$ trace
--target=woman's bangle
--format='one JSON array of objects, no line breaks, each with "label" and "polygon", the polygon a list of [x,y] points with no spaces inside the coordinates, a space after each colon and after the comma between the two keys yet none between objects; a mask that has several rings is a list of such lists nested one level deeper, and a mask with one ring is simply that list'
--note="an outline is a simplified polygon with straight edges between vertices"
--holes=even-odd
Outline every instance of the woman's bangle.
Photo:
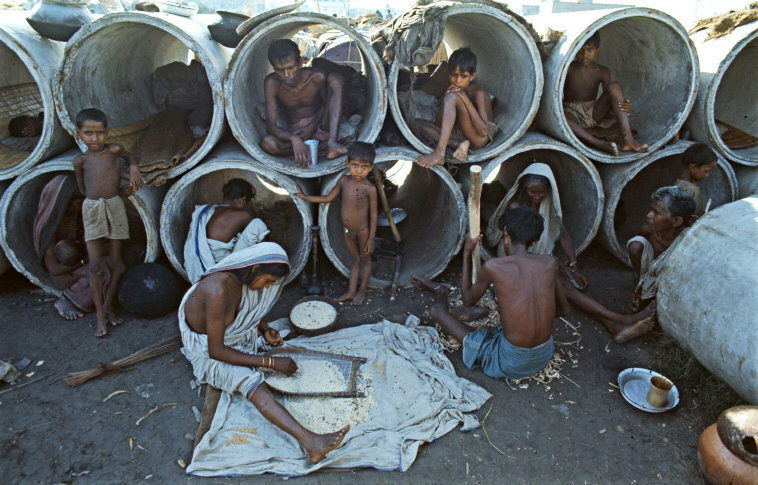
[{"label": "woman's bangle", "polygon": [[569,267],[572,268],[572,269],[576,267],[577,263],[577,262],[575,259],[574,261],[570,261],[568,264]]}]

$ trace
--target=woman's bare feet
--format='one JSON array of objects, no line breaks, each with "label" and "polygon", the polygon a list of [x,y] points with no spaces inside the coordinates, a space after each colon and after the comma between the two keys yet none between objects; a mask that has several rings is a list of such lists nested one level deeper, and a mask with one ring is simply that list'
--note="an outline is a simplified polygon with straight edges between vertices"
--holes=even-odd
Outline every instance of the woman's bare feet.
[{"label": "woman's bare feet", "polygon": [[106,312],[106,317],[111,325],[115,327],[121,325],[124,321],[123,317],[119,317],[111,310],[110,310]]},{"label": "woman's bare feet", "polygon": [[58,312],[60,316],[66,320],[70,321],[79,319],[83,317],[83,313],[76,308],[67,298],[62,296],[54,303],[54,307]]},{"label": "woman's bare feet", "polygon": [[327,153],[326,158],[330,160],[338,157],[343,155],[347,153],[347,149],[342,145],[338,143],[328,143],[328,149]]},{"label": "woman's bare feet", "polygon": [[366,297],[366,291],[364,290],[359,290],[355,295],[352,300],[352,305],[358,306],[363,305],[364,302]]},{"label": "woman's bare feet", "polygon": [[355,292],[348,291],[336,299],[334,300],[341,303],[351,299],[352,299],[356,296]]},{"label": "woman's bare feet", "polygon": [[614,341],[619,344],[623,344],[640,336],[650,331],[653,327],[655,323],[655,319],[654,316],[649,316],[628,326],[614,335]]},{"label": "woman's bare feet", "polygon": [[440,165],[444,164],[444,153],[439,153],[435,151],[431,153],[423,155],[414,161],[424,168],[430,168],[436,165]]},{"label": "woman's bare feet", "polygon": [[96,327],[94,335],[99,338],[105,337],[108,333],[107,326],[108,320],[105,315],[102,319],[98,315],[97,320]]},{"label": "woman's bare feet", "polygon": [[632,140],[626,141],[620,148],[621,151],[633,151],[638,153],[647,152],[648,150],[648,145],[644,144],[640,145],[633,138]]},{"label": "woman's bare feet", "polygon": [[470,145],[470,141],[467,139],[460,143],[454,152],[453,157],[462,162],[466,161],[468,156],[468,152]]},{"label": "woman's bare feet", "polygon": [[349,431],[350,427],[349,424],[339,431],[334,433],[316,435],[312,442],[304,446],[305,447],[310,456],[311,462],[315,464],[323,460],[328,453],[329,452],[339,447],[346,434]]}]

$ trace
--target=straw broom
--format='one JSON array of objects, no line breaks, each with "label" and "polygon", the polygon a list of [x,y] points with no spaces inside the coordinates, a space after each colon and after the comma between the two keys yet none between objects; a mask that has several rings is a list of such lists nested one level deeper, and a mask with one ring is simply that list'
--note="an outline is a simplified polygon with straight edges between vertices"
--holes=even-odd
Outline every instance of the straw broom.
[{"label": "straw broom", "polygon": [[75,387],[94,378],[110,373],[121,372],[125,371],[128,366],[165,354],[182,346],[181,337],[175,336],[164,341],[150,346],[133,353],[121,359],[108,363],[101,363],[95,368],[67,374],[65,378],[66,383],[71,387]]}]

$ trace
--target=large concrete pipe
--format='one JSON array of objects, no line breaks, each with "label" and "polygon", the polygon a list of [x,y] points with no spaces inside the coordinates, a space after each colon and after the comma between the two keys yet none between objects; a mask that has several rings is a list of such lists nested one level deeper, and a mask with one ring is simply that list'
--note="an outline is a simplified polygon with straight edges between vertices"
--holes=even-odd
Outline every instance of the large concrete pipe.
[{"label": "large concrete pipe", "polygon": [[[600,176],[594,165],[584,156],[573,148],[539,133],[530,132],[504,153],[493,160],[482,164],[482,177],[485,184],[499,183],[506,192],[512,187],[520,173],[531,163],[540,162],[549,165],[556,179],[561,205],[563,224],[570,236],[577,256],[587,247],[596,235],[601,221],[604,202],[604,193]],[[468,186],[468,169],[463,169],[461,178],[464,191]],[[482,255],[486,260],[493,256],[492,251],[482,246]],[[489,222],[485,220],[482,224],[483,232]],[[556,251],[561,252],[560,244],[556,244]]]},{"label": "large concrete pipe", "polygon": [[731,164],[735,172],[738,184],[738,198],[743,198],[758,194],[758,166],[747,166],[740,164]]},{"label": "large concrete pipe", "polygon": [[[542,65],[539,51],[527,28],[512,17],[496,8],[470,3],[451,6],[448,11],[443,42],[443,46],[448,56],[459,47],[470,47],[477,56],[476,82],[480,84],[497,99],[493,115],[499,130],[492,143],[480,149],[469,151],[468,162],[475,162],[492,158],[509,147],[524,134],[535,116],[540,102],[543,80]],[[400,106],[397,91],[399,74],[402,68],[396,60],[391,67],[388,88],[392,115],[403,136],[421,153],[429,153],[435,148],[425,144],[411,129]]]},{"label": "large concrete pipe", "polygon": [[[2,250],[0,250],[0,276],[4,273],[10,268],[10,264]],[[0,200],[5,191],[9,187],[10,183],[9,181],[2,181],[0,184]]]},{"label": "large concrete pipe", "polygon": [[[606,203],[598,238],[604,246],[623,262],[630,265],[626,241],[638,233],[645,221],[645,216],[650,209],[650,196],[660,187],[674,185],[682,170],[681,155],[693,142],[680,141],[651,154],[647,157],[632,164],[622,165],[600,165],[599,169],[603,182]],[[711,172],[707,179],[698,183],[705,200],[711,199],[711,209],[734,200],[737,193],[737,182],[734,172],[728,162],[718,155],[717,168]]]},{"label": "large concrete pipe", "polygon": [[24,12],[4,11],[0,23],[0,98],[0,139],[9,136],[8,124],[11,119],[22,115],[37,116],[40,112],[44,113],[41,133],[36,144],[31,150],[18,146],[12,148],[4,143],[0,145],[0,180],[13,178],[41,161],[59,153],[72,145],[72,140],[60,124],[56,115],[51,85],[53,75],[63,56],[63,44],[40,37],[26,22]]},{"label": "large concrete pipe", "polygon": [[293,157],[274,157],[263,151],[258,144],[266,133],[265,122],[261,117],[259,107],[264,101],[264,77],[273,71],[267,57],[267,46],[276,39],[291,38],[308,26],[322,26],[341,31],[353,40],[358,47],[363,61],[363,72],[368,81],[365,104],[360,113],[362,120],[357,136],[358,141],[374,142],[380,131],[386,114],[386,79],[380,59],[363,36],[343,22],[333,17],[315,13],[298,12],[277,16],[258,25],[243,40],[236,49],[231,59],[225,80],[225,93],[226,113],[232,132],[241,145],[256,159],[280,172],[301,177],[317,177],[339,171],[345,167],[346,157],[342,156],[332,160],[320,159],[316,165],[301,169],[295,165]]},{"label": "large concrete pipe", "polygon": [[[56,175],[69,173],[73,176],[72,160],[79,152],[72,150],[35,167],[16,178],[7,189],[0,200],[0,245],[14,268],[25,276],[33,283],[47,292],[60,296],[61,292],[55,287],[49,274],[42,266],[33,244],[33,226],[41,193],[46,184]],[[144,241],[144,262],[154,262],[160,254],[159,229],[158,225],[160,206],[166,189],[146,186],[127,199],[127,212],[131,238],[138,240],[140,247]]]},{"label": "large concrete pipe", "polygon": [[586,41],[597,31],[602,40],[595,61],[610,69],[612,80],[621,82],[625,96],[633,102],[631,123],[639,143],[648,144],[650,153],[659,148],[677,133],[692,108],[697,90],[698,59],[693,46],[685,30],[676,19],[662,12],[647,8],[624,8],[611,11],[605,10],[534,17],[534,25],[540,34],[547,36],[551,30],[562,34],[544,64],[545,78],[544,91],[537,121],[540,128],[555,137],[570,144],[591,159],[607,163],[625,163],[645,157],[646,153],[622,152],[617,156],[590,147],[579,140],[568,125],[563,107],[564,87],[569,66]]},{"label": "large concrete pipe", "polygon": [[[431,169],[423,168],[412,162],[419,156],[418,152],[398,147],[392,148],[378,148],[375,162],[377,167],[384,173],[383,177],[398,189],[393,193],[387,193],[390,208],[402,208],[408,217],[396,225],[402,240],[402,261],[398,282],[401,287],[409,285],[413,274],[433,278],[444,270],[451,258],[461,249],[466,228],[465,202],[458,186],[450,174],[442,167],[436,166]],[[341,201],[339,197],[330,204],[319,204],[319,223],[324,251],[339,272],[348,278],[352,259],[344,242],[344,226],[341,220]],[[332,175],[324,180],[321,191],[324,196],[331,191],[346,172]],[[372,276],[368,286],[382,289],[391,283],[391,279],[382,279]],[[392,241],[393,237],[388,227],[377,227],[377,236]],[[378,201],[380,216],[383,211]]]},{"label": "large concrete pipe", "polygon": [[[738,27],[727,35],[719,38],[707,40],[708,29],[694,33],[691,37],[696,46],[700,61],[700,87],[695,105],[687,122],[694,138],[712,145],[730,160],[747,165],[758,166],[758,144],[754,143],[758,135],[758,88],[756,88],[756,73],[758,73],[758,29],[755,22]],[[752,143],[734,145],[731,149],[722,136],[721,131],[728,125],[752,137]],[[727,125],[717,126],[722,123]]]},{"label": "large concrete pipe", "polygon": [[[177,61],[185,64],[195,58],[201,63],[211,88],[213,100],[212,117],[209,131],[197,149],[170,169],[167,178],[179,176],[202,160],[217,142],[224,128],[223,79],[230,50],[221,46],[211,38],[205,25],[184,17],[161,13],[119,12],[102,16],[79,30],[66,45],[63,61],[54,79],[53,89],[60,119],[63,125],[71,134],[75,133],[75,116],[79,110],[89,107],[99,108],[107,114],[111,128],[132,126],[151,117],[159,112],[152,99],[148,81],[155,69]],[[87,148],[79,141],[81,150]]]},{"label": "large concrete pipe", "polygon": [[311,246],[310,227],[312,223],[312,213],[310,204],[291,195],[297,191],[296,183],[293,179],[257,162],[235,143],[221,146],[212,152],[202,165],[192,170],[175,182],[165,197],[161,214],[160,229],[162,243],[169,260],[178,273],[187,279],[187,273],[184,267],[184,247],[195,205],[222,203],[222,186],[232,178],[242,178],[251,183],[256,193],[253,203],[256,216],[265,221],[271,233],[265,239],[281,244],[288,255],[292,267],[285,283],[292,281],[300,272],[307,262]]},{"label": "large concrete pipe", "polygon": [[750,403],[758,405],[758,360],[755,353],[758,348],[758,272],[755,265],[758,260],[758,197],[754,196],[725,205],[701,218],[682,238],[670,254],[658,283],[657,302],[658,319],[664,331],[676,339],[679,344],[691,352],[703,366],[722,379]]}]

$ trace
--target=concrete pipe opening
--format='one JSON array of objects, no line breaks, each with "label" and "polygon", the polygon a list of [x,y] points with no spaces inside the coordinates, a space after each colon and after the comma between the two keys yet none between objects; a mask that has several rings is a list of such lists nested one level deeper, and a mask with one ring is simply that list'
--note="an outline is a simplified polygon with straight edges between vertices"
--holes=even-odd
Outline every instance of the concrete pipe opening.
[{"label": "concrete pipe opening", "polygon": [[[650,196],[660,187],[674,185],[682,170],[681,156],[692,143],[685,141],[679,141],[660,150],[637,162],[627,165],[601,165],[599,169],[603,182],[606,203],[599,235],[600,241],[609,251],[626,264],[630,264],[626,243],[632,237],[638,234],[650,209]],[[704,181],[697,183],[701,191],[704,201],[711,200],[710,210],[734,200],[737,192],[737,182],[734,172],[729,164],[719,156],[717,160],[717,166]]]},{"label": "concrete pipe opening", "polygon": [[758,90],[755,84],[758,67],[758,31],[754,23],[738,27],[729,34],[721,38],[706,40],[708,29],[692,34],[701,62],[700,87],[696,103],[688,122],[694,138],[710,144],[720,151],[727,159],[750,166],[758,166]]},{"label": "concrete pipe opening", "polygon": [[758,166],[748,166],[734,163],[736,164],[732,164],[738,183],[738,198],[746,198],[754,195],[758,195]]},{"label": "concrete pipe opening", "polygon": [[218,148],[198,167],[192,170],[176,181],[166,195],[161,212],[160,226],[161,240],[168,259],[179,274],[188,279],[184,264],[184,248],[195,205],[222,203],[222,186],[231,179],[240,178],[249,182],[256,189],[253,204],[255,216],[263,220],[271,232],[265,239],[280,244],[285,250],[290,260],[291,270],[284,283],[290,283],[307,264],[311,246],[310,227],[312,223],[312,213],[309,203],[289,195],[297,191],[296,183],[290,178],[256,162],[237,145],[233,144]]},{"label": "concrete pipe opening", "polygon": [[[33,283],[49,293],[60,295],[61,291],[55,285],[48,271],[43,267],[42,262],[35,249],[33,229],[41,194],[46,185],[56,176],[62,174],[74,177],[72,161],[78,152],[68,151],[52,160],[31,169],[15,179],[5,192],[0,200],[0,243],[6,256],[16,270],[24,275]],[[154,262],[160,254],[158,223],[161,199],[165,191],[154,187],[145,187],[126,200],[127,215],[129,222],[130,240],[122,246],[123,261],[129,266],[145,262]],[[76,191],[66,204],[70,204],[75,198],[81,198]]]},{"label": "concrete pipe opening", "polygon": [[[691,110],[697,90],[698,58],[685,30],[677,20],[662,12],[647,8],[625,8],[609,12],[605,11],[558,14],[535,19],[535,28],[543,35],[550,29],[563,33],[544,64],[545,84],[542,103],[537,118],[539,127],[549,134],[572,145],[590,159],[607,163],[625,163],[645,157],[647,153],[622,152],[617,156],[583,143],[573,132],[568,124],[563,106],[564,90],[569,66],[585,43],[596,31],[600,35],[600,44],[595,62],[610,69],[611,80],[621,83],[625,98],[632,100],[631,128],[636,132],[636,141],[649,146],[648,152],[653,152],[676,135]],[[596,133],[606,136],[619,136],[606,133]]]},{"label": "concrete pipe opening", "polygon": [[[476,83],[480,84],[496,99],[493,111],[494,122],[498,125],[498,131],[491,143],[478,150],[470,150],[467,163],[490,159],[509,147],[524,134],[537,113],[543,86],[542,62],[536,44],[526,28],[512,17],[497,9],[481,5],[462,4],[449,7],[441,49],[445,51],[444,59],[460,47],[470,47],[477,57]],[[421,153],[430,153],[435,147],[431,140],[422,140],[420,135],[412,130],[413,120],[409,120],[401,107],[400,97],[408,95],[408,85],[400,86],[398,80],[403,70],[396,60],[392,65],[389,77],[389,93],[392,115],[403,136]],[[414,88],[414,100],[420,96],[428,98],[443,96],[450,80],[440,79],[440,89],[432,90],[433,94]],[[430,106],[425,110],[419,110],[420,117],[433,121],[436,114],[435,105],[418,98],[417,107]],[[404,87],[405,91],[397,92]]]},{"label": "concrete pipe opening", "polygon": [[22,173],[39,162],[59,153],[72,145],[71,138],[61,126],[56,116],[51,86],[53,75],[63,56],[63,44],[40,37],[27,23],[23,12],[4,11],[0,26],[0,115],[0,180],[10,179]]},{"label": "concrete pipe opening", "polygon": [[[543,163],[549,166],[556,180],[560,201],[563,225],[567,230],[577,255],[584,251],[596,235],[601,221],[604,201],[604,194],[600,176],[594,165],[574,148],[537,133],[528,133],[519,142],[497,158],[482,165],[482,176],[483,184],[481,229],[485,232],[490,218],[500,202],[515,183],[519,175],[525,168],[533,163]],[[482,255],[485,260],[498,254],[498,247],[482,247]],[[560,243],[556,241],[553,254],[563,254]],[[468,177],[463,177],[463,187],[468,189]]]},{"label": "concrete pipe opening", "polygon": [[[229,52],[214,41],[203,24],[176,15],[121,12],[102,16],[80,29],[66,45],[63,61],[54,79],[54,93],[62,125],[73,135],[76,115],[82,108],[95,107],[106,113],[109,121],[108,141],[120,143],[133,152],[139,150],[147,162],[154,160],[160,174],[149,173],[146,178],[174,178],[194,166],[211,150],[221,135],[224,126],[223,93],[222,81]],[[82,150],[87,148],[78,141]]]},{"label": "concrete pipe opening", "polygon": [[[377,150],[376,165],[383,174],[387,186],[393,188],[386,192],[390,208],[402,208],[408,217],[396,224],[402,240],[402,259],[398,282],[401,287],[409,285],[413,274],[433,278],[443,271],[451,259],[461,249],[466,228],[465,202],[458,186],[448,172],[439,166],[427,170],[412,162],[419,156],[418,152],[401,148],[381,148]],[[348,278],[352,259],[346,247],[344,237],[344,226],[341,220],[341,201],[339,197],[331,203],[319,205],[319,220],[321,239],[325,253],[341,274]],[[391,279],[377,275],[375,262],[369,286],[373,288],[383,288],[391,283]],[[327,194],[332,190],[343,173],[339,173],[326,178],[321,189],[322,194]],[[377,227],[377,237],[395,242],[389,227]],[[378,201],[379,216],[383,215],[382,204]]]},{"label": "concrete pipe opening", "polygon": [[[291,39],[308,27],[315,26],[339,30],[349,37],[357,45],[362,61],[362,73],[367,80],[364,105],[357,112],[361,119],[356,136],[357,140],[372,143],[379,134],[386,114],[386,79],[381,61],[363,35],[335,18],[315,13],[291,13],[275,17],[261,24],[245,37],[235,51],[230,62],[225,81],[225,102],[228,121],[235,138],[255,159],[280,172],[301,177],[318,177],[339,171],[345,167],[346,157],[342,156],[328,161],[320,155],[317,165],[304,168],[297,167],[292,156],[274,156],[267,153],[260,147],[261,140],[266,134],[265,121],[262,114],[265,103],[263,79],[273,71],[267,57],[268,45],[275,40],[285,38]],[[341,127],[351,123],[342,122]]]}]

